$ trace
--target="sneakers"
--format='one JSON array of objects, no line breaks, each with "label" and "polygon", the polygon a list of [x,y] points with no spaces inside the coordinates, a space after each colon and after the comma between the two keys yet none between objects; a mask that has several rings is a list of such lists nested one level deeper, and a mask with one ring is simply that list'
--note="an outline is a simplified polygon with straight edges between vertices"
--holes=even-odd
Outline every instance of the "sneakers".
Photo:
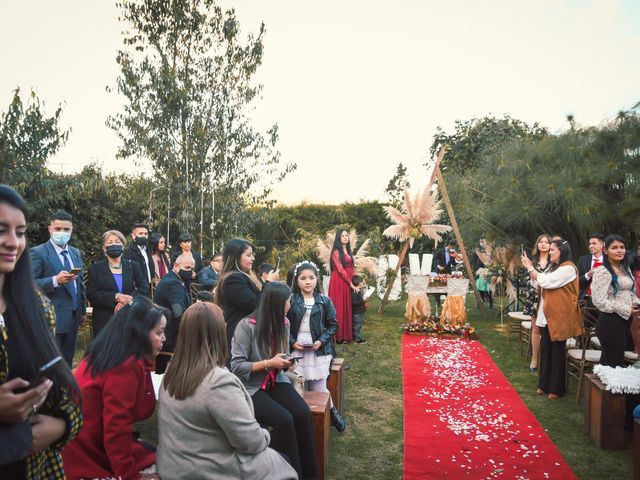
[{"label": "sneakers", "polygon": [[336,429],[340,433],[344,432],[347,426],[346,422],[335,407],[330,408],[331,423]]}]

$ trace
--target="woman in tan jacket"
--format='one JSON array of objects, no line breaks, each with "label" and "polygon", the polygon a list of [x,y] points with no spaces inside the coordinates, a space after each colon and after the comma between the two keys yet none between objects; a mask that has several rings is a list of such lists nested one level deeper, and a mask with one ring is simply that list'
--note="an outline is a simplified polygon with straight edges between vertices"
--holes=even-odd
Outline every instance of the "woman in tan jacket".
[{"label": "woman in tan jacket", "polygon": [[565,239],[552,240],[549,252],[551,267],[547,272],[543,273],[536,271],[526,254],[521,257],[522,263],[528,271],[532,282],[538,286],[540,293],[537,311],[536,324],[539,328],[541,336],[540,351],[540,374],[537,395],[546,395],[551,399],[556,399],[564,395],[566,370],[565,357],[566,340],[582,333],[582,320],[578,305],[579,283],[577,268],[571,260],[571,248]]}]

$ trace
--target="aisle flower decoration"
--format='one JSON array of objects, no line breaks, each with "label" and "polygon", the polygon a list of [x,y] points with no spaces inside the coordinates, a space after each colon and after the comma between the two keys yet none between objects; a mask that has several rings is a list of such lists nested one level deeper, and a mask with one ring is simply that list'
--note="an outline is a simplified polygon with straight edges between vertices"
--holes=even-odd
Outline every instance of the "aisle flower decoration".
[{"label": "aisle flower decoration", "polygon": [[498,288],[505,292],[510,301],[515,301],[516,295],[516,289],[513,283],[518,270],[521,266],[519,258],[515,253],[511,245],[497,247],[490,244],[485,244],[485,252],[479,253],[480,259],[487,266],[485,271],[476,273],[484,273],[491,277],[491,290],[494,291]]},{"label": "aisle flower decoration", "polygon": [[420,334],[433,336],[440,335],[456,335],[466,339],[478,339],[479,335],[474,327],[467,323],[457,326],[444,322],[444,324],[438,316],[432,315],[429,319],[421,322],[406,323],[400,324],[400,329],[401,333],[414,334]]}]

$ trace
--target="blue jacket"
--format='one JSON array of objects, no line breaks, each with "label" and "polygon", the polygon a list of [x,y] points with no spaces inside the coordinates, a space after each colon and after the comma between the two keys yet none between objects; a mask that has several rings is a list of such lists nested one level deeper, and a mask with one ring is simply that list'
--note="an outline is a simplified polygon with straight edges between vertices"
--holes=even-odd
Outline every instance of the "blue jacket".
[{"label": "blue jacket", "polygon": [[[333,346],[333,340],[337,331],[338,327],[335,308],[331,300],[328,296],[318,293],[314,294],[315,303],[312,307],[310,321],[310,327],[313,341],[321,340],[322,346],[316,352],[316,356],[331,355],[335,356],[335,350]],[[302,294],[297,293],[292,295],[291,300],[291,306],[287,315],[291,323],[290,332],[290,343],[291,347],[296,342],[302,319],[305,312],[304,298]]]},{"label": "blue jacket", "polygon": [[[37,283],[50,300],[54,307],[56,318],[56,334],[68,334],[86,312],[85,299],[85,289],[83,281],[83,270],[78,275],[76,281],[78,301],[78,307],[74,313],[72,307],[72,296],[70,283],[58,287],[54,287],[52,278],[65,268],[50,240],[30,249],[34,275]],[[83,268],[81,253],[78,249],[69,245],[67,248],[70,253],[71,260],[75,268]]]}]

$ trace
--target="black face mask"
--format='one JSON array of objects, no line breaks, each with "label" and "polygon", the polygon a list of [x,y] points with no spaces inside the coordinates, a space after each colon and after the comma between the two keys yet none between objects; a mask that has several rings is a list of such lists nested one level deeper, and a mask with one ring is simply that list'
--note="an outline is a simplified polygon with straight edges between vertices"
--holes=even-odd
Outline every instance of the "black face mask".
[{"label": "black face mask", "polygon": [[192,270],[188,270],[180,269],[178,273],[178,275],[181,279],[181,280],[185,282],[192,279]]},{"label": "black face mask", "polygon": [[148,243],[148,238],[143,236],[137,236],[136,238],[135,236],[134,242],[139,246],[146,247]]},{"label": "black face mask", "polygon": [[106,255],[113,259],[118,258],[122,255],[123,251],[123,247],[122,245],[114,244],[115,245],[110,245],[106,246],[105,251]]}]

